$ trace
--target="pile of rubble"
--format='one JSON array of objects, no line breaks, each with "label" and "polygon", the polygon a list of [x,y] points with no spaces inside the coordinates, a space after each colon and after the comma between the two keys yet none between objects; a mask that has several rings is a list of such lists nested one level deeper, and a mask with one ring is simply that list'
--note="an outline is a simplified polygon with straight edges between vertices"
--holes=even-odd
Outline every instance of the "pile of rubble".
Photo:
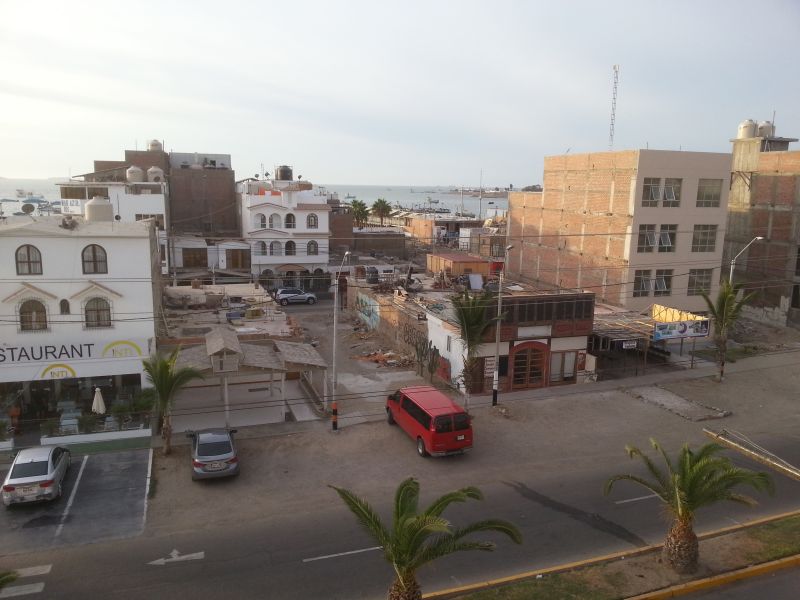
[{"label": "pile of rubble", "polygon": [[371,352],[363,352],[359,354],[351,356],[352,359],[373,362],[380,366],[397,367],[408,367],[415,364],[414,358],[391,351],[384,351],[379,349]]}]

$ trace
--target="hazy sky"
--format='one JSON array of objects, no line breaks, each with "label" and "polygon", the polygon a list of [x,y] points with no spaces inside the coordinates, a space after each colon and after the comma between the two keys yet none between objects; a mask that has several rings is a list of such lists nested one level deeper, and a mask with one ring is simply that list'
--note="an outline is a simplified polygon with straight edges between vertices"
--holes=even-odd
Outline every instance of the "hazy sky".
[{"label": "hazy sky", "polygon": [[778,135],[800,136],[799,1],[554,1],[377,1],[189,2],[30,2],[0,0],[0,177],[46,177],[91,171],[93,159],[123,159],[123,149],[143,148],[148,138],[164,139],[166,150],[230,153],[238,179],[279,163],[289,163],[306,178],[319,183],[477,185],[481,168],[487,185],[540,183],[544,155],[607,150],[613,64],[621,65],[615,148],[643,147],[727,152],[741,119],[770,120],[775,109]]}]

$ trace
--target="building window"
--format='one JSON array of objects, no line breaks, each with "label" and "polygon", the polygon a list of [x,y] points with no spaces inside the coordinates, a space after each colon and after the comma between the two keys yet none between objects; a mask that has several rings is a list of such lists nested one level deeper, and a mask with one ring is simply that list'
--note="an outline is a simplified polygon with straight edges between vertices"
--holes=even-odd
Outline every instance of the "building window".
[{"label": "building window", "polygon": [[688,296],[696,296],[710,293],[712,278],[713,269],[690,269],[689,274],[687,293]]},{"label": "building window", "polygon": [[666,178],[664,185],[663,200],[662,207],[680,207],[682,179],[676,178]]},{"label": "building window", "polygon": [[[285,245],[285,254],[288,256],[292,256],[296,255],[296,245],[294,241],[287,241]],[[287,226],[288,224],[288,217],[287,219]]]},{"label": "building window", "polygon": [[267,219],[265,215],[260,213],[255,215],[256,227],[258,228],[265,229],[267,226]]},{"label": "building window", "polygon": [[307,228],[310,229],[317,229],[319,225],[318,224],[318,216],[315,214],[309,214],[307,217]]},{"label": "building window", "polygon": [[103,298],[92,298],[85,304],[85,324],[86,328],[106,328],[111,327],[111,310],[109,302]]},{"label": "building window", "polygon": [[82,255],[83,274],[104,274],[108,273],[107,257],[106,252],[100,245],[92,244],[83,249]]},{"label": "building window", "polygon": [[45,305],[41,301],[32,299],[24,301],[21,305],[19,310],[20,326],[20,331],[44,331],[48,329],[46,309]]},{"label": "building window", "polygon": [[68,300],[64,299],[62,299],[59,304],[60,310],[60,314],[63,315],[69,315],[70,313],[70,305]]},{"label": "building window", "polygon": [[549,375],[551,384],[567,382],[575,382],[576,378],[576,371],[577,351],[568,351],[566,352],[552,352],[550,355],[550,373]]},{"label": "building window", "polygon": [[640,225],[639,229],[637,251],[641,253],[646,252],[653,252],[653,249],[656,245],[656,226],[648,224],[646,225]]},{"label": "building window", "polygon": [[42,274],[42,260],[40,251],[35,247],[31,245],[22,245],[16,251],[16,267],[18,275],[38,275]]},{"label": "building window", "polygon": [[277,241],[270,242],[269,252],[270,256],[278,256],[282,255],[281,243]]},{"label": "building window", "polygon": [[451,352],[451,348],[452,340],[451,336],[447,336],[446,339],[446,350],[449,354]]},{"label": "building window", "polygon": [[671,225],[661,225],[659,233],[658,252],[675,252],[676,242],[677,227],[676,223]]},{"label": "building window", "polygon": [[185,268],[206,268],[208,265],[208,254],[207,249],[203,248],[181,248],[182,266]]},{"label": "building window", "polygon": [[642,207],[657,207],[660,194],[660,178],[644,178],[642,198]]},{"label": "building window", "polygon": [[262,256],[267,255],[267,246],[266,242],[262,241],[256,244],[256,254]]},{"label": "building window", "polygon": [[288,229],[294,229],[296,226],[296,220],[294,215],[290,213],[286,215],[285,220],[285,228]]},{"label": "building window", "polygon": [[281,228],[281,218],[279,214],[270,214],[269,221],[269,227],[272,229],[277,229]]},{"label": "building window", "polygon": [[635,270],[633,297],[644,297],[650,295],[651,279],[651,270]]},{"label": "building window", "polygon": [[654,296],[671,296],[672,288],[673,269],[657,269],[654,284]]},{"label": "building window", "polygon": [[715,250],[717,233],[717,225],[695,225],[693,235],[691,252],[714,252]]},{"label": "building window", "polygon": [[307,247],[307,254],[310,255],[318,255],[319,253],[318,243],[317,242],[312,240],[308,242]]},{"label": "building window", "polygon": [[696,207],[719,207],[722,189],[723,179],[700,179],[698,187]]}]

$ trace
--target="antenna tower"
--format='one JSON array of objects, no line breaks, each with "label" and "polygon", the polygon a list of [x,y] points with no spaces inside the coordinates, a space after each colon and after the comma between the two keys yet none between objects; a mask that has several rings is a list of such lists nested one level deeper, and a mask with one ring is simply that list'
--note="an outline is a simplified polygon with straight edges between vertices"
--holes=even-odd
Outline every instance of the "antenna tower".
[{"label": "antenna tower", "polygon": [[609,134],[609,150],[613,150],[613,146],[615,130],[615,121],[616,111],[617,93],[619,77],[619,65],[613,65],[613,82],[612,103]]}]

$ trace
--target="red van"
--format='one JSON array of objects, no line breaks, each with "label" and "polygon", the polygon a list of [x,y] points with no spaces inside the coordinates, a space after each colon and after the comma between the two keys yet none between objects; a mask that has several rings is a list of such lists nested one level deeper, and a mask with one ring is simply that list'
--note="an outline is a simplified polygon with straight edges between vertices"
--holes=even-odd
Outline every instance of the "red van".
[{"label": "red van", "polygon": [[388,424],[398,424],[417,444],[417,450],[420,456],[441,456],[466,452],[472,448],[473,434],[470,417],[464,409],[438,390],[424,386],[403,388],[388,396],[386,406]]}]

